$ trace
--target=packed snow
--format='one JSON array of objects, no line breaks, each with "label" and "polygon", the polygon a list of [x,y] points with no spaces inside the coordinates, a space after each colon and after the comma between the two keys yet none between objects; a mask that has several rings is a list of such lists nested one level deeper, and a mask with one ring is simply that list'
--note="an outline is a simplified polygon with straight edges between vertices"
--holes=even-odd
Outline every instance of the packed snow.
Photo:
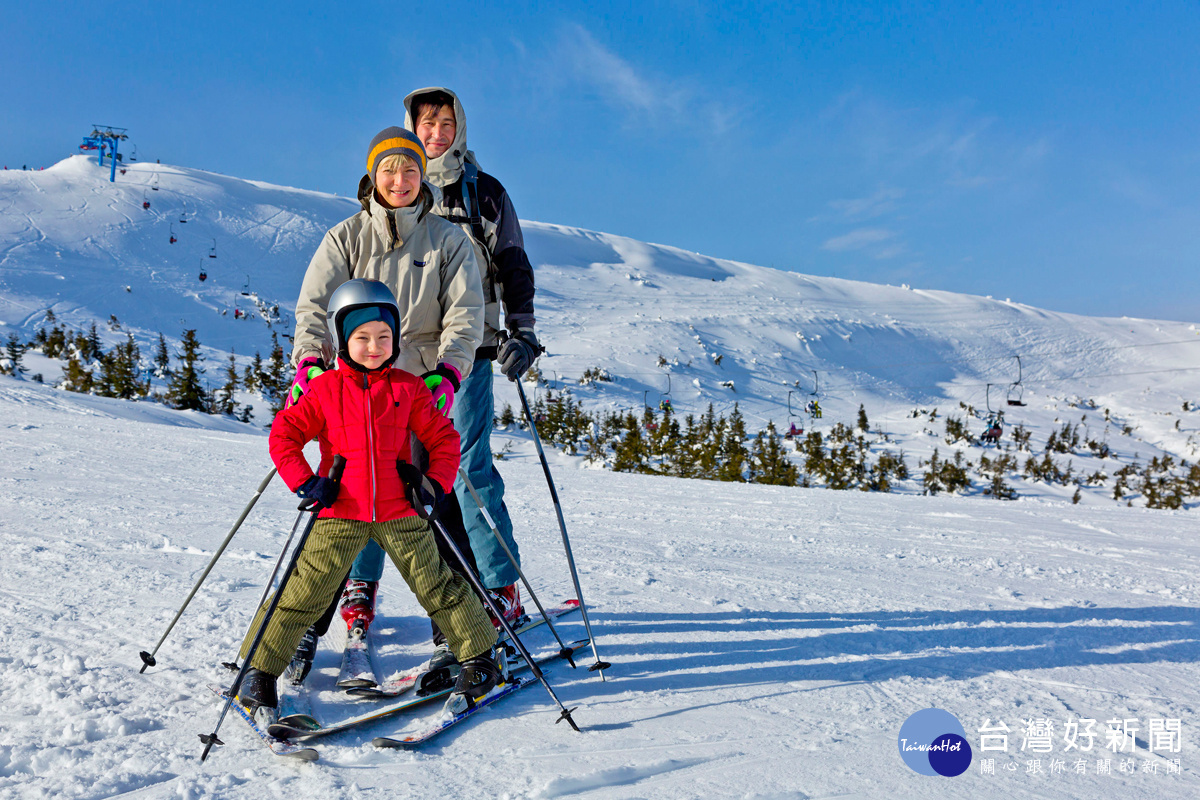
[{"label": "packed snow", "polygon": [[[552,450],[549,454],[607,679],[557,663],[546,674],[584,732],[553,724],[559,712],[540,685],[523,690],[417,753],[374,749],[369,740],[407,728],[411,714],[318,741],[319,762],[299,765],[272,756],[235,717],[225,720],[217,749],[202,765],[198,735],[211,732],[221,708],[205,685],[222,680],[296,514],[296,499],[274,480],[144,675],[137,653],[153,646],[270,467],[262,425],[61,391],[26,379],[0,378],[1,589],[10,600],[0,611],[0,798],[530,797],[535,798],[1200,797],[1193,757],[1200,683],[1194,512],[1125,507],[1103,487],[1070,504],[1071,488],[1021,483],[1015,503],[973,495],[922,497],[916,480],[891,495],[728,483],[607,472]],[[1040,442],[1064,421],[1081,422],[1127,462],[1163,454],[1195,459],[1198,329],[1188,322],[1091,318],[1043,311],[1016,302],[802,276],[572,228],[529,222],[525,234],[539,279],[538,327],[550,351],[539,365],[550,386],[570,386],[589,408],[641,410],[669,392],[679,414],[740,405],[754,428],[770,419],[783,427],[816,391],[826,415],[805,425],[852,424],[859,404],[912,460],[947,444],[920,409],[967,415],[960,405],[1001,405]],[[94,163],[77,156],[41,173],[0,173],[0,322],[28,340],[49,309],[79,329],[96,320],[111,343],[131,330],[142,344],[195,327],[214,364],[232,347],[243,358],[286,332],[306,260],[324,229],[355,210],[346,198],[258,184],[177,166],[136,164],[114,185]],[[516,429],[495,435],[526,572],[547,605],[572,594],[551,496],[528,437]],[[936,706],[961,720],[975,757],[965,774],[947,779],[916,774],[900,759],[897,735],[910,714]],[[429,656],[428,625],[392,567],[386,570],[378,626],[380,672],[405,671]],[[326,641],[310,682],[329,699],[338,655]],[[1071,722],[1095,720],[1091,751],[1072,748]],[[583,370],[599,367],[615,381],[578,386]],[[578,614],[561,622],[564,639],[583,636]],[[518,404],[511,384],[497,382],[498,405]],[[1008,749],[984,749],[1004,724]],[[54,363],[37,364],[52,385]],[[1027,406],[1006,405],[1015,390]]]}]

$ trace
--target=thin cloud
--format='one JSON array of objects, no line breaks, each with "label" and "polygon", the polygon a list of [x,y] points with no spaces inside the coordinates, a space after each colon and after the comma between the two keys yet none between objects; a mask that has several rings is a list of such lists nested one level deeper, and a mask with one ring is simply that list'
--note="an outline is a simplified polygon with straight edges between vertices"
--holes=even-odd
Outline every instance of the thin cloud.
[{"label": "thin cloud", "polygon": [[897,202],[905,196],[905,191],[897,187],[885,186],[867,197],[833,200],[829,202],[829,206],[839,213],[843,219],[852,220],[862,220],[874,218],[891,212],[896,209]]},{"label": "thin cloud", "polygon": [[674,76],[668,79],[648,74],[600,43],[587,29],[576,23],[564,26],[558,42],[549,53],[549,73],[552,81],[562,81],[589,89],[601,100],[614,109],[659,124],[679,125],[694,129],[698,120],[702,121],[719,133],[730,130],[732,115],[730,111],[711,101],[702,99],[699,83],[686,77]]},{"label": "thin cloud", "polygon": [[858,250],[893,239],[897,234],[886,229],[876,228],[860,228],[843,235],[826,240],[821,246],[826,251],[841,252]]}]

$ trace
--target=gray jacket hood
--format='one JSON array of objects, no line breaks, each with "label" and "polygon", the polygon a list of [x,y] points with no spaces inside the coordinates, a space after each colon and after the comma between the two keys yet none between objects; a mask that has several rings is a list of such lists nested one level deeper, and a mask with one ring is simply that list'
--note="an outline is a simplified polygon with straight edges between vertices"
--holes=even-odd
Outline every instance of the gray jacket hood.
[{"label": "gray jacket hood", "polygon": [[405,128],[415,133],[415,122],[413,118],[411,104],[414,97],[434,91],[444,92],[453,98],[453,106],[456,119],[456,135],[450,147],[443,155],[428,160],[425,179],[437,187],[443,187],[452,184],[461,177],[464,160],[479,166],[474,152],[467,149],[467,129],[465,112],[457,94],[445,87],[434,86],[419,89],[409,93],[403,100],[406,113]]}]

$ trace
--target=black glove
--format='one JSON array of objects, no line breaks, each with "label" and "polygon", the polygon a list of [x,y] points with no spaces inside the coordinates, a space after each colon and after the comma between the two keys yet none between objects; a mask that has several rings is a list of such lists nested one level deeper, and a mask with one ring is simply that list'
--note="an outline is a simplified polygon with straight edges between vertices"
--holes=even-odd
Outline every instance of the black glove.
[{"label": "black glove", "polygon": [[519,328],[501,345],[497,355],[499,366],[503,374],[511,381],[515,381],[530,368],[542,349],[532,328]]},{"label": "black glove", "polygon": [[437,517],[437,508],[444,495],[444,491],[438,484],[423,473],[417,467],[400,459],[397,463],[398,473],[407,490],[407,498],[418,515],[424,519],[433,519]]},{"label": "black glove", "polygon": [[340,482],[332,478],[317,476],[313,476],[302,484],[295,492],[298,496],[311,502],[301,507],[306,510],[330,508],[337,499],[340,486]]}]

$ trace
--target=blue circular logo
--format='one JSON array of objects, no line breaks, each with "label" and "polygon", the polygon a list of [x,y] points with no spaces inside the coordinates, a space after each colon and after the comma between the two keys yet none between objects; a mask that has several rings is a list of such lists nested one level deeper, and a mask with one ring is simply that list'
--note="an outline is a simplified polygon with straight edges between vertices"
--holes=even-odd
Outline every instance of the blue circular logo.
[{"label": "blue circular logo", "polygon": [[972,751],[966,739],[966,730],[953,714],[937,708],[930,708],[913,713],[902,726],[898,738],[898,744],[901,757],[910,768],[923,775],[953,777],[961,774],[969,768],[972,758]]}]

